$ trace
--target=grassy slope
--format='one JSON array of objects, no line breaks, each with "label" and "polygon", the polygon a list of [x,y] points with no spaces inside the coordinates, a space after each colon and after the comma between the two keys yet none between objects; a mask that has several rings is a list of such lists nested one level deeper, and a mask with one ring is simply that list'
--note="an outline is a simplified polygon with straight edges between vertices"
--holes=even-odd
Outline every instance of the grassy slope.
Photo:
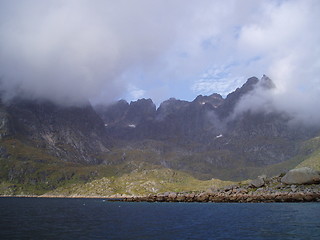
[{"label": "grassy slope", "polygon": [[41,194],[66,184],[86,182],[102,176],[112,176],[117,174],[117,172],[126,171],[125,167],[119,166],[125,169],[118,169],[108,166],[103,166],[83,165],[75,163],[65,162],[45,153],[43,149],[34,147],[26,143],[24,143],[16,139],[0,140],[0,146],[5,147],[8,156],[5,158],[0,158],[0,194]]},{"label": "grassy slope", "polygon": [[212,187],[220,187],[232,184],[233,182],[214,179],[205,181],[198,180],[185,173],[165,168],[156,168],[158,169],[140,170],[134,171],[128,174],[124,174],[123,176],[114,178],[114,177],[109,178],[105,177],[88,183],[59,188],[49,193],[49,194],[66,195],[91,195],[108,196],[116,194],[135,195],[144,195],[154,193],[175,192],[204,191]]},{"label": "grassy slope", "polygon": [[189,191],[204,190],[214,185],[220,186],[231,184],[231,182],[223,182],[218,180],[202,181],[198,180],[186,173],[164,168],[155,164],[149,159],[154,156],[151,152],[147,152],[136,150],[129,151],[127,156],[125,162],[120,161],[123,156],[122,151],[115,151],[108,157],[113,161],[113,165],[84,165],[62,161],[49,155],[42,149],[31,146],[16,139],[0,140],[1,145],[7,149],[8,158],[0,158],[0,194],[16,195],[21,194],[32,194],[36,195],[43,194],[48,192],[66,194],[95,195],[128,194],[141,194],[170,191]]},{"label": "grassy slope", "polygon": [[309,167],[314,169],[320,171],[320,137],[317,137],[307,141],[307,144],[311,147],[309,148],[313,148],[313,150],[301,163],[296,166],[297,168],[302,167]]},{"label": "grassy slope", "polygon": [[[294,168],[305,167],[310,167],[316,170],[320,170],[320,137],[316,137],[302,143],[300,149],[299,154],[292,158],[286,161],[280,163],[267,166],[263,168],[242,168],[237,170],[243,171],[247,174],[248,178],[255,178],[256,175],[260,175],[265,174],[268,176],[273,176],[283,172],[287,172],[289,170]],[[234,173],[233,176],[237,176]]]}]

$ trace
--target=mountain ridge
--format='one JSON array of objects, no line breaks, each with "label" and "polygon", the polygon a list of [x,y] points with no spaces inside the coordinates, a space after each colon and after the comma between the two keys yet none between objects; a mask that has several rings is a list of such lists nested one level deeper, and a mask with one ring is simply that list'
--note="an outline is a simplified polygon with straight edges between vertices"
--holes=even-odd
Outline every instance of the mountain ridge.
[{"label": "mountain ridge", "polygon": [[0,102],[0,180],[5,192],[37,191],[42,192],[73,184],[85,184],[91,181],[107,177],[108,179],[119,178],[125,174],[133,176],[148,169],[159,169],[182,172],[193,179],[204,180],[216,179],[238,181],[256,177],[261,174],[274,175],[294,167],[308,159],[304,164],[314,163],[320,148],[314,143],[319,135],[319,129],[289,124],[291,119],[289,115],[271,110],[266,112],[249,110],[235,111],[243,99],[251,96],[256,91],[271,91],[275,86],[268,77],[264,76],[260,80],[255,77],[249,78],[245,84],[224,98],[216,93],[206,96],[199,95],[191,102],[171,98],[165,101],[157,108],[151,99],[142,99],[128,103],[124,99],[108,106],[103,105],[92,107],[89,103],[83,106],[63,107],[47,101],[18,99],[9,103]]},{"label": "mountain ridge", "polygon": [[[300,143],[315,136],[318,130],[312,128],[289,126],[290,117],[283,113],[271,111],[266,113],[262,112],[244,111],[233,115],[241,99],[250,95],[256,90],[269,91],[273,90],[275,86],[271,79],[264,75],[260,80],[255,77],[250,77],[244,85],[223,98],[218,93],[207,96],[200,95],[190,102],[172,98],[162,102],[157,109],[151,99],[143,99],[126,104],[127,108],[122,108],[123,112],[117,112],[118,118],[110,122],[106,116],[115,116],[113,109],[121,109],[116,106],[125,104],[124,99],[108,107],[96,109],[98,113],[104,121],[109,136],[127,146],[144,150],[150,141],[153,149],[158,152],[156,163],[178,170],[182,170],[208,177],[211,176],[223,178],[222,174],[217,174],[219,168],[223,173],[227,169],[249,167],[262,167],[287,161],[298,154]],[[145,116],[142,111],[144,107],[152,110]],[[135,106],[139,111],[132,111],[131,106]],[[128,116],[127,111],[134,114]]]}]

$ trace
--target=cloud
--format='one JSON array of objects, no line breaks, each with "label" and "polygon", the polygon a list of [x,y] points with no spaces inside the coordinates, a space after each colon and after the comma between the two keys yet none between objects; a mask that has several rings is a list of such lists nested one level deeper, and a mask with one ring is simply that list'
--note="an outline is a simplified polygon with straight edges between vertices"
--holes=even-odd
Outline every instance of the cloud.
[{"label": "cloud", "polygon": [[[246,7],[255,1],[250,1],[240,4],[233,0],[223,1],[191,1],[187,3],[181,0],[173,0],[169,2],[160,0],[150,1],[146,0],[126,1],[107,1],[97,0],[93,2],[88,0],[50,0],[45,2],[38,0],[27,0],[22,2],[17,0],[3,0],[0,4],[0,75],[4,98],[9,99],[17,95],[30,98],[43,98],[55,101],[59,103],[77,103],[89,98],[99,98],[104,101],[109,101],[127,94],[126,91],[131,83],[137,86],[148,85],[147,92],[154,93],[160,85],[167,86],[172,82],[187,85],[210,64],[218,59],[212,57],[211,48],[220,49],[216,56],[221,56],[226,48],[221,45],[222,38],[225,43],[230,41],[229,30],[235,21],[241,24],[241,20],[248,12]],[[141,85],[139,76],[135,75],[136,69],[140,69],[146,77]],[[230,15],[240,7],[243,11],[231,19]],[[181,94],[176,90],[171,90],[166,94]],[[122,78],[130,74],[131,78]],[[222,57],[219,64],[224,61]]]},{"label": "cloud", "polygon": [[166,6],[157,1],[152,4],[148,1],[139,1],[129,3],[125,1],[102,1],[98,0],[94,2],[86,0],[72,1],[46,1],[28,0],[23,2],[17,1],[1,1],[0,12],[0,65],[1,87],[4,92],[4,97],[9,98],[19,95],[30,98],[46,98],[61,103],[77,103],[100,94],[103,88],[103,96],[112,99],[124,92],[129,82],[122,82],[121,75],[135,65],[146,65],[150,64],[167,49],[175,34],[174,29],[170,24],[171,18],[178,11],[168,11],[168,18],[161,17],[166,13]]},{"label": "cloud", "polygon": [[137,100],[143,98],[145,94],[145,90],[137,88],[137,87],[133,85],[129,85],[129,90],[128,90],[130,94],[132,100]]},{"label": "cloud", "polygon": [[[302,122],[314,125],[319,125],[320,119],[320,114],[317,110],[317,103],[320,99],[320,54],[320,48],[318,43],[320,39],[320,32],[314,28],[314,24],[320,20],[320,2],[309,0],[307,1],[285,1],[278,5],[268,5],[258,22],[246,25],[242,28],[239,39],[239,48],[248,50],[249,54],[258,54],[262,56],[266,72],[275,83],[277,88],[267,94],[263,94],[259,91],[252,95],[252,98],[244,100],[249,107],[253,109],[258,108],[267,108],[272,109],[289,114],[294,122]],[[259,63],[252,65],[260,68]]]},{"label": "cloud", "polygon": [[245,83],[245,78],[241,77],[234,76],[229,72],[228,67],[221,66],[219,67],[215,67],[211,68],[204,74],[202,76],[199,80],[196,80],[192,86],[193,93],[205,95],[209,95],[213,93],[218,93],[225,97],[231,92],[235,90],[235,86],[240,86]]},{"label": "cloud", "polygon": [[[224,94],[240,86],[245,78],[267,74],[279,88],[267,98],[278,108],[298,116],[306,116],[310,119],[319,119],[313,110],[320,97],[319,81],[320,71],[320,33],[315,26],[320,20],[320,3],[316,0],[242,0],[192,1],[174,0],[170,1],[156,0],[116,1],[104,0],[50,0],[46,1],[36,0],[1,0],[0,8],[0,85],[3,98],[8,99],[17,96],[48,99],[63,104],[80,104],[87,99],[108,102],[130,94],[130,86],[138,86],[145,91],[144,95],[161,101],[173,97],[191,100],[198,94],[216,91]],[[214,72],[219,68],[221,73]]]}]

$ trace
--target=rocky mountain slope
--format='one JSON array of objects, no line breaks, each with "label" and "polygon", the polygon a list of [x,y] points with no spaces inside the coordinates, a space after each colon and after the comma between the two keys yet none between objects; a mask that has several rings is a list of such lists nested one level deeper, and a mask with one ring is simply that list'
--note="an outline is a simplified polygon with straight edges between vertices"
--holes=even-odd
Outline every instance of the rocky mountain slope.
[{"label": "rocky mountain slope", "polygon": [[[108,135],[114,139],[118,148],[122,148],[123,152],[127,153],[129,148],[133,148],[137,150],[153,152],[153,163],[167,167],[186,171],[198,177],[206,179],[213,177],[225,179],[242,179],[252,176],[252,171],[247,169],[265,168],[272,165],[284,163],[299,154],[301,143],[306,140],[317,135],[318,129],[311,128],[289,124],[290,117],[283,113],[270,111],[266,113],[261,111],[236,111],[241,100],[256,90],[269,91],[275,87],[272,81],[264,75],[260,80],[254,77],[248,79],[244,85],[228,95],[225,99],[217,93],[209,96],[199,96],[191,102],[178,100],[173,98],[163,102],[157,110],[151,99],[141,99],[130,104],[123,100],[106,107],[100,106],[95,109],[104,121]],[[126,155],[128,159],[130,154]]]},{"label": "rocky mountain slope", "polygon": [[62,107],[48,102],[20,100],[16,100],[7,104],[1,104],[0,109],[0,120],[1,124],[0,129],[2,140],[13,138],[17,139],[26,144],[43,150],[49,154],[62,160],[66,161],[88,163],[98,163],[102,161],[96,157],[108,151],[108,140],[103,123],[90,104],[82,107]]}]

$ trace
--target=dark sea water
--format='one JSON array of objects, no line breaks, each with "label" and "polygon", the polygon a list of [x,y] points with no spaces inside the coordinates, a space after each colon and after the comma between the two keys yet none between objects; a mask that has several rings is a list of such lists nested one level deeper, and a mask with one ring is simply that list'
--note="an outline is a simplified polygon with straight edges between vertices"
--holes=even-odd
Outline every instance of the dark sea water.
[{"label": "dark sea water", "polygon": [[252,203],[248,204],[226,203],[140,203],[110,202],[99,199],[49,199],[27,198],[0,198],[0,239],[110,239],[114,240],[123,239],[135,240],[152,239],[170,240],[189,239],[273,239],[320,239],[320,203]]}]

